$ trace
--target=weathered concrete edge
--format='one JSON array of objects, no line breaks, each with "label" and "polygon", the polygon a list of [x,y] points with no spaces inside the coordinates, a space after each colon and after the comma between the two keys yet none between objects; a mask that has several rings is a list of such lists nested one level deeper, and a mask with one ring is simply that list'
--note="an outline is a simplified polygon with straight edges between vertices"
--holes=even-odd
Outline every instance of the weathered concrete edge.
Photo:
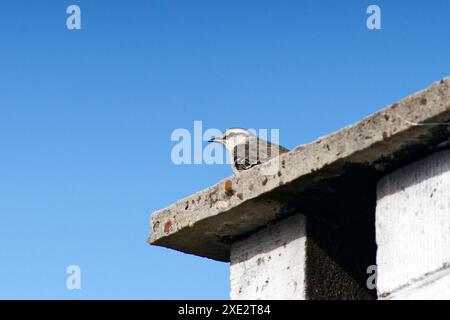
[{"label": "weathered concrete edge", "polygon": [[[357,123],[296,149],[279,157],[280,167],[278,174],[268,176],[261,173],[264,168],[258,167],[236,176],[225,179],[213,186],[181,200],[166,208],[153,213],[151,227],[152,231],[149,240],[151,244],[158,245],[223,261],[229,261],[226,252],[227,244],[221,242],[217,237],[223,224],[235,209],[244,205],[249,209],[251,200],[309,174],[320,172],[320,170],[338,161],[345,161],[351,163],[370,163],[404,148],[411,141],[397,142],[389,145],[396,137],[408,132],[412,137],[415,130],[419,133],[429,130],[433,127],[415,126],[410,122],[419,123],[437,121],[447,121],[450,117],[450,78],[446,78],[422,91],[407,97],[392,105],[363,119]],[[242,217],[243,223],[254,224],[251,217]],[[253,230],[259,225],[252,225]],[[222,223],[215,223],[216,219]]]}]

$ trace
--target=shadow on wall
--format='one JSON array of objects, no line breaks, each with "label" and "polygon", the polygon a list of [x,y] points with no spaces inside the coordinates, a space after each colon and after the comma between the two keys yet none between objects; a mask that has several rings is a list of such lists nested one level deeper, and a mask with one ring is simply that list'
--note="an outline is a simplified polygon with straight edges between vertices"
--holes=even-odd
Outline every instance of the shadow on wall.
[{"label": "shadow on wall", "polygon": [[378,177],[377,173],[372,168],[361,166],[351,166],[347,168],[344,176],[329,180],[322,186],[321,190],[311,190],[306,192],[299,210],[307,216],[306,271],[306,296],[310,299],[377,299],[376,289],[368,289],[367,280],[371,274],[367,274],[367,268],[376,263],[375,217],[376,199],[376,184]]}]

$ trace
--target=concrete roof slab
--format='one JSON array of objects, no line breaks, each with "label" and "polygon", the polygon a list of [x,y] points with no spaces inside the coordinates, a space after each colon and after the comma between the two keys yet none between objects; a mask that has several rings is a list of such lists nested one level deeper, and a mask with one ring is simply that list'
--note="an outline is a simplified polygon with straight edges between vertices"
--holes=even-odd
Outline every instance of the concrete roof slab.
[{"label": "concrete roof slab", "polygon": [[221,261],[229,261],[231,242],[273,222],[296,212],[296,208],[290,208],[289,203],[299,201],[307,190],[317,190],[319,197],[325,182],[331,179],[344,179],[351,171],[352,166],[362,166],[380,176],[398,167],[421,157],[437,148],[446,147],[450,137],[450,78],[445,78],[422,91],[407,97],[373,114],[350,126],[305,145],[300,146],[276,159],[278,169],[276,173],[268,175],[266,168],[262,165],[223,180],[213,186],[181,200],[152,214],[149,243]]}]

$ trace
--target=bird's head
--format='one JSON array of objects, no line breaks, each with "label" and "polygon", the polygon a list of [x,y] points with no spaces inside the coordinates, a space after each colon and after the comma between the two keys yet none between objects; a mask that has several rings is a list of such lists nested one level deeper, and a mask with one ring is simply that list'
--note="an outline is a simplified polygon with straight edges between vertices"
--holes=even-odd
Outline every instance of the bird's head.
[{"label": "bird's head", "polygon": [[249,131],[245,129],[239,128],[229,128],[231,129],[227,129],[221,137],[217,137],[211,138],[208,142],[220,143],[224,145],[228,148],[231,149],[235,146],[245,142],[248,138],[254,136],[254,134]]}]

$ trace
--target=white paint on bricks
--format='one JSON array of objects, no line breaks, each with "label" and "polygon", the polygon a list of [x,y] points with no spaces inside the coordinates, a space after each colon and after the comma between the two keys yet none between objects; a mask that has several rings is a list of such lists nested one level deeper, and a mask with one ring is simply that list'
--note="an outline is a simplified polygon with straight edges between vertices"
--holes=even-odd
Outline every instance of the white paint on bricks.
[{"label": "white paint on bricks", "polygon": [[429,275],[428,275],[412,284],[412,285],[402,289],[392,294],[388,299],[395,300],[450,300],[450,269],[447,268]]},{"label": "white paint on bricks", "polygon": [[304,281],[305,277],[305,218],[301,215],[295,215],[263,229],[248,237],[233,244],[231,248],[231,259],[230,268],[231,290],[230,295],[231,299],[305,299]]},{"label": "white paint on bricks", "polygon": [[394,291],[411,284],[425,275],[444,268],[450,261],[450,151],[442,151],[398,170],[379,180],[377,191],[376,226],[378,276],[377,283],[379,296],[385,296]]}]

